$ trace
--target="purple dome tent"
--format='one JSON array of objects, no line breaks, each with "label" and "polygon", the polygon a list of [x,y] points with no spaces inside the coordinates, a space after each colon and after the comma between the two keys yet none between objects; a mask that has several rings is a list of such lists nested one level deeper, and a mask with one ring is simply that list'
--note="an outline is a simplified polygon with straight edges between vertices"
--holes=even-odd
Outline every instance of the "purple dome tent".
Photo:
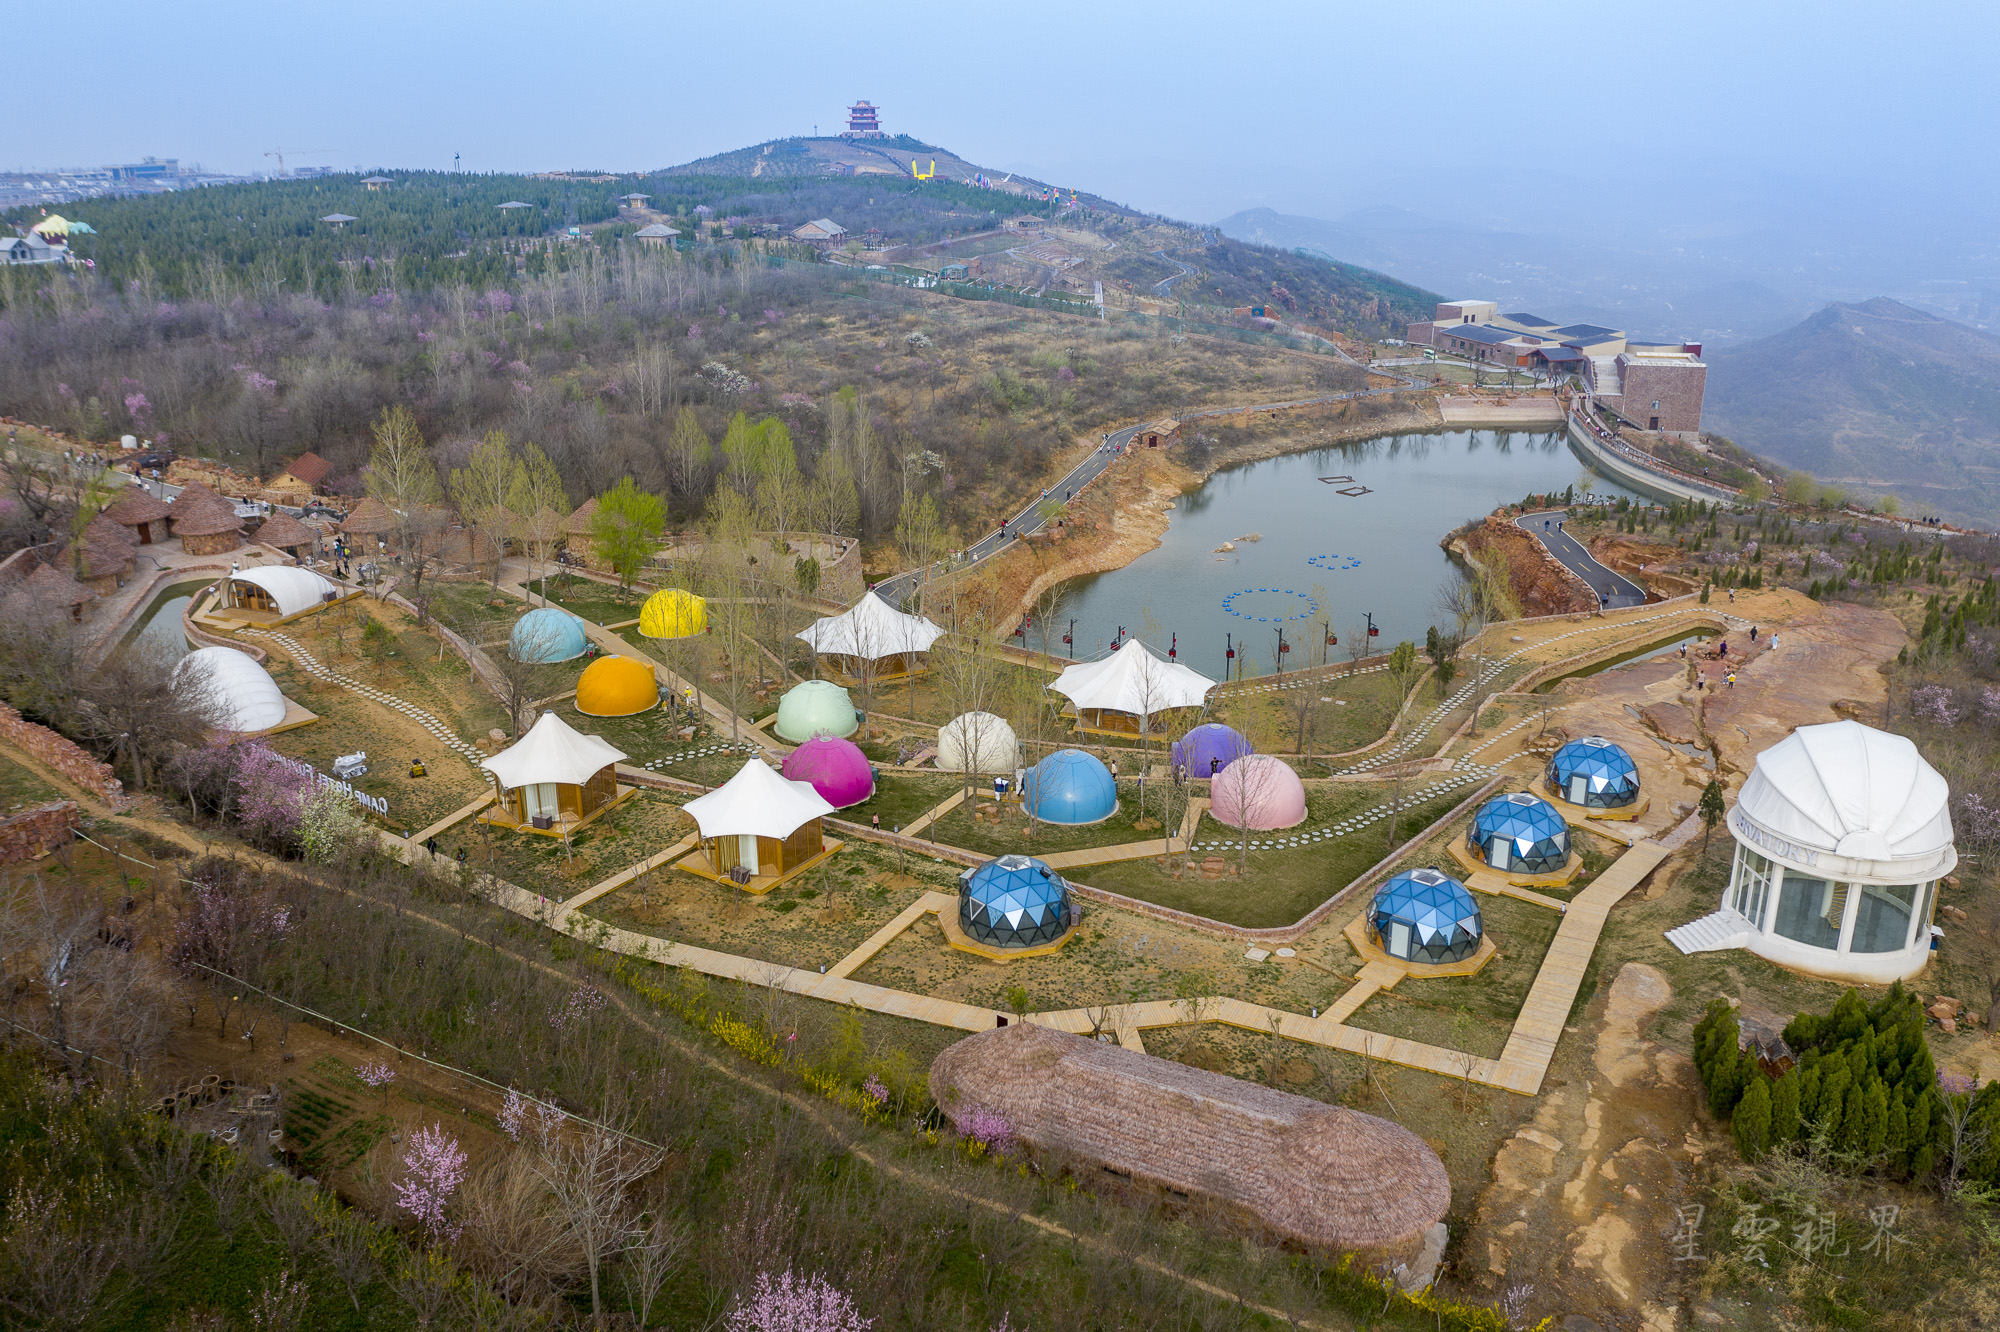
[{"label": "purple dome tent", "polygon": [[822,798],[836,808],[844,808],[867,800],[874,793],[874,780],[869,760],[857,746],[845,739],[821,734],[807,741],[785,758],[781,771],[787,780],[808,782]]},{"label": "purple dome tent", "polygon": [[1246,737],[1232,727],[1219,723],[1209,723],[1190,729],[1182,739],[1173,742],[1171,752],[1172,765],[1183,769],[1189,778],[1206,779],[1212,775],[1211,760],[1215,771],[1226,767],[1237,758],[1251,754],[1253,749]]}]

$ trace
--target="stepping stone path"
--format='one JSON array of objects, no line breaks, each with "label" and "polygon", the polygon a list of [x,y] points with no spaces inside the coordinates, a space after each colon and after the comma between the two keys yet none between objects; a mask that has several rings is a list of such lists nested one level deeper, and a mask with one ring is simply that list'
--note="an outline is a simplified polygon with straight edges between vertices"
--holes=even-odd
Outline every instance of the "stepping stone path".
[{"label": "stepping stone path", "polygon": [[333,683],[408,716],[477,768],[486,756],[475,746],[460,739],[455,732],[432,714],[391,694],[334,672],[323,664],[299,642],[288,634],[272,631],[242,630],[246,636],[269,639],[277,643],[310,675]]},{"label": "stepping stone path", "polygon": [[[1524,647],[1492,661],[1467,683],[1441,702],[1391,748],[1342,770],[1343,774],[1362,774],[1400,759],[1427,738],[1439,720],[1463,704],[1481,686],[1498,677],[1513,659],[1529,649]],[[1540,719],[1538,715],[1524,719],[1495,734],[1457,760],[1451,774],[1413,791],[1402,806],[1405,810],[1437,794],[1485,780],[1499,773],[1499,767],[1477,763],[1475,757],[1507,736]],[[1254,850],[1297,849],[1360,831],[1389,816],[1389,805],[1385,804],[1355,814],[1321,829],[1252,838],[1249,847]],[[1190,850],[1227,850],[1241,847],[1241,842],[1232,839],[1198,841]],[[1593,632],[1598,626],[1587,626],[1533,645],[1537,648],[1575,635]],[[1678,610],[1625,622],[1636,625],[1678,616]],[[1299,687],[1312,681],[1257,686],[1247,692]],[[1748,626],[1748,622],[1723,613],[1724,620]]]}]

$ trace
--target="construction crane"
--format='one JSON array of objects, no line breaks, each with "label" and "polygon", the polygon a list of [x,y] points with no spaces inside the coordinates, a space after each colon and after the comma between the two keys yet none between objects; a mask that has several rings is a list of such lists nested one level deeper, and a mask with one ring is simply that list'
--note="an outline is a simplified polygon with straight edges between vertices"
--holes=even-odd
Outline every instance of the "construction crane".
[{"label": "construction crane", "polygon": [[[278,165],[277,177],[282,178],[286,177],[285,156],[286,150],[279,148],[261,154],[268,158],[275,158]],[[325,155],[334,150],[291,150],[294,158]]]}]

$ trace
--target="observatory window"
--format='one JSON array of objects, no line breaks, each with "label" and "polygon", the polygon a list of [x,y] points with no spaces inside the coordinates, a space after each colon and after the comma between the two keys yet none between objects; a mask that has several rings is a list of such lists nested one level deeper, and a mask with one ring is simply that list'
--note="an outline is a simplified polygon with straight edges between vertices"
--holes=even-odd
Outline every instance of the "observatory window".
[{"label": "observatory window", "polygon": [[1737,880],[1730,903],[1731,907],[1749,920],[1761,931],[1764,926],[1764,918],[1773,872],[1771,862],[1755,852],[1739,846],[1737,860]]},{"label": "observatory window", "polygon": [[1850,951],[1854,953],[1879,953],[1900,951],[1909,943],[1909,929],[1920,885],[1911,884],[1889,886],[1857,885],[1861,894]]},{"label": "observatory window", "polygon": [[1787,870],[1783,875],[1773,933],[1812,946],[1832,950],[1838,947],[1842,912],[1845,904],[1845,893],[1829,880],[1794,875]]}]

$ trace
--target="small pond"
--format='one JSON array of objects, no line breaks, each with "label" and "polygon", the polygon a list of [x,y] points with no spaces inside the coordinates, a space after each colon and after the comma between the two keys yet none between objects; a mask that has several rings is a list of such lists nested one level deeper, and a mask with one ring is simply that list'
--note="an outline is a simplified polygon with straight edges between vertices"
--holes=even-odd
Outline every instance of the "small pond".
[{"label": "small pond", "polygon": [[160,589],[137,623],[127,633],[120,647],[121,651],[140,650],[166,663],[176,663],[190,651],[184,633],[182,621],[183,613],[194,594],[214,583],[216,578],[210,577],[172,584]]},{"label": "small pond", "polygon": [[[1079,660],[1103,656],[1121,628],[1165,650],[1177,635],[1179,661],[1215,678],[1223,676],[1226,647],[1233,644],[1267,674],[1277,657],[1279,628],[1292,648],[1286,666],[1318,664],[1324,634],[1338,635],[1341,644],[1324,650],[1340,661],[1372,611],[1382,649],[1406,638],[1421,643],[1430,624],[1448,622],[1435,605],[1439,588],[1459,574],[1439,542],[1448,531],[1528,495],[1589,486],[1596,495],[1641,497],[1586,467],[1559,432],[1450,431],[1387,436],[1261,461],[1221,472],[1179,499],[1161,546],[1120,570],[1076,580],[1050,637],[1050,651],[1061,653],[1060,635],[1074,616],[1074,654]],[[1042,647],[1039,625],[1026,636],[1030,647]]]}]

